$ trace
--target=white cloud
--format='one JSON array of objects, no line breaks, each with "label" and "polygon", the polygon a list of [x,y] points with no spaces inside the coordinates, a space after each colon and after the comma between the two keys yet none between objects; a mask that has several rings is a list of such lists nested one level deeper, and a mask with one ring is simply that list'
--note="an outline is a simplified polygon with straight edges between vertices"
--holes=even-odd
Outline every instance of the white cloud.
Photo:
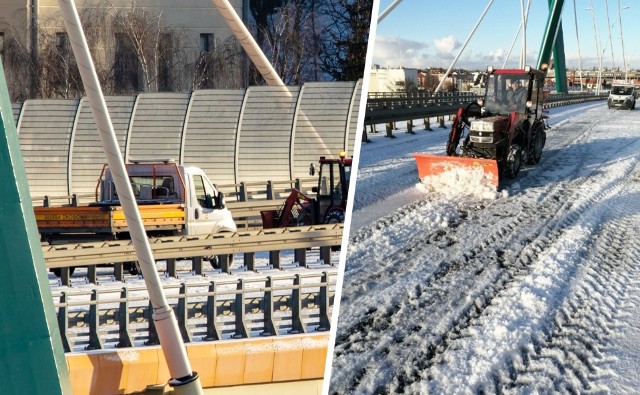
[{"label": "white cloud", "polygon": [[428,44],[422,42],[396,37],[378,36],[375,38],[374,51],[374,56],[373,63],[385,67],[396,67],[419,68],[426,66],[425,58],[426,56],[425,51],[429,48]]},{"label": "white cloud", "polygon": [[449,36],[434,40],[434,43],[438,56],[450,58],[454,57],[453,51],[461,47],[461,43],[457,40],[455,36],[451,35]]}]

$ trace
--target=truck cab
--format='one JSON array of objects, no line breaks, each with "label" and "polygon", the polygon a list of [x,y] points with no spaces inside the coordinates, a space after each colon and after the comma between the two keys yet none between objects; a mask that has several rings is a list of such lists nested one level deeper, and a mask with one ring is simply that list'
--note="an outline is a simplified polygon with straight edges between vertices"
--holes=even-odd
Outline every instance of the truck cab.
[{"label": "truck cab", "polygon": [[[184,210],[182,216],[184,220],[183,226],[178,229],[170,225],[171,229],[179,230],[179,234],[190,235],[209,234],[221,232],[235,232],[237,228],[232,216],[225,203],[224,194],[217,189],[202,169],[194,166],[188,166],[178,165],[169,161],[157,163],[151,163],[135,162],[127,165],[127,171],[138,206],[144,211],[150,208],[143,206],[161,206],[157,209],[177,204]],[[109,169],[105,167],[100,180],[100,199],[94,204],[99,205],[119,205],[119,199]],[[163,226],[159,224],[157,230]]]},{"label": "truck cab", "polygon": [[618,108],[627,109],[631,110],[635,108],[637,93],[636,89],[634,85],[629,83],[613,83],[607,102],[608,108]]},{"label": "truck cab", "polygon": [[[235,232],[237,228],[230,212],[225,204],[224,195],[218,190],[202,169],[192,166],[184,166],[168,161],[162,162],[136,162],[127,164],[127,171],[145,230],[150,237],[209,234],[223,232]],[[95,201],[87,205],[69,205],[58,207],[34,207],[34,213],[42,241],[51,244],[122,239],[129,238],[129,230],[110,169],[105,165],[102,170],[95,191]]]}]

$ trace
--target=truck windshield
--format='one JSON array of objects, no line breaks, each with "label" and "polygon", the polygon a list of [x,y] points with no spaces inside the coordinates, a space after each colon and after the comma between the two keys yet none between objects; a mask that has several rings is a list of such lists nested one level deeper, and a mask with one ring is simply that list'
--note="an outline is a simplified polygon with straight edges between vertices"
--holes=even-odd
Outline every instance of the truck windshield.
[{"label": "truck windshield", "polygon": [[633,87],[615,86],[611,88],[613,89],[612,90],[611,93],[615,95],[631,95],[633,91]]},{"label": "truck windshield", "polygon": [[485,109],[492,114],[508,114],[512,112],[525,112],[528,95],[529,75],[511,75],[503,74],[499,75],[491,74],[487,80],[485,97],[484,101]]}]

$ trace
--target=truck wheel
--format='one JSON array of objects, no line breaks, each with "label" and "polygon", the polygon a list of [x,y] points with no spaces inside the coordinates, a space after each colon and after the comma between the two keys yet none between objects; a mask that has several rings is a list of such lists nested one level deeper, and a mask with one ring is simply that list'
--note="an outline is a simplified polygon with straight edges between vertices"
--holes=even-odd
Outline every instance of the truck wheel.
[{"label": "truck wheel", "polygon": [[[53,273],[53,274],[59,278],[61,277],[62,268],[53,268],[49,270]],[[72,266],[70,267],[69,268],[69,273],[70,277],[74,272],[76,267]]]},{"label": "truck wheel", "polygon": [[131,261],[127,262],[124,262],[123,268],[130,274],[133,275],[137,275],[142,273],[139,267],[139,265],[137,261]]},{"label": "truck wheel", "polygon": [[[207,258],[209,262],[214,270],[220,269],[221,267],[218,257],[219,256],[212,256]],[[228,260],[229,265],[233,264],[234,254],[228,254],[227,258]]]},{"label": "truck wheel", "polygon": [[519,145],[515,144],[510,147],[508,156],[507,157],[506,168],[507,176],[510,178],[515,178],[519,172],[521,167],[522,161],[522,151]]}]

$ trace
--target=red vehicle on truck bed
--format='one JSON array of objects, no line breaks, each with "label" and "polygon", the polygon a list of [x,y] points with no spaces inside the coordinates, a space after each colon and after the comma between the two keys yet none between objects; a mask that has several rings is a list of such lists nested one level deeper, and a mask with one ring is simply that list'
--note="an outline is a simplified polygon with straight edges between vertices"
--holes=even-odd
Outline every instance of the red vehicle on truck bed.
[{"label": "red vehicle on truck bed", "polygon": [[[317,194],[315,198],[307,195],[295,188],[279,210],[260,211],[264,229],[294,226],[300,226],[327,223],[344,223],[352,159],[347,157],[342,151],[337,159],[321,157],[319,161],[320,167],[318,174],[318,185],[311,190]],[[315,164],[310,166],[310,175],[316,175]]]}]

